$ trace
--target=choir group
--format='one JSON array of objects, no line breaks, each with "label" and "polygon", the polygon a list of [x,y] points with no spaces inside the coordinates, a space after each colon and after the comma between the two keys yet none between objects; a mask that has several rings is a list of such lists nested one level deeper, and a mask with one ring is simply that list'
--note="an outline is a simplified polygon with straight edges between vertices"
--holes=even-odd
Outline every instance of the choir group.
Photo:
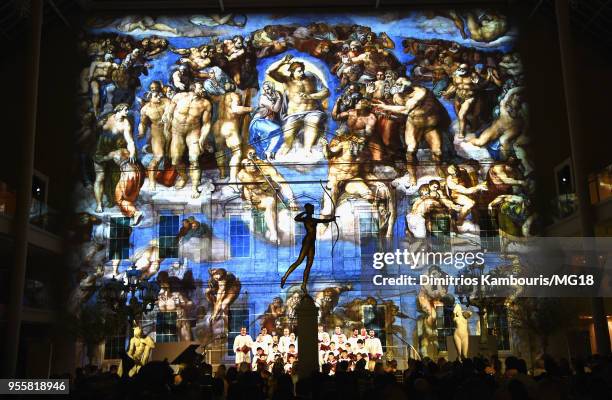
[{"label": "choir group", "polygon": [[[283,331],[283,335],[279,336],[274,332],[269,332],[263,327],[254,341],[248,333],[246,327],[242,327],[240,334],[235,337],[233,347],[235,354],[235,363],[238,365],[244,362],[250,363],[254,370],[263,368],[271,371],[275,363],[283,363],[285,372],[290,373],[294,364],[298,359],[298,337],[286,327]],[[383,348],[380,340],[372,328],[369,332],[366,328],[354,329],[348,338],[340,326],[336,326],[332,335],[325,331],[324,326],[318,325],[319,362],[321,366],[328,364],[330,374],[334,374],[337,362],[346,361],[349,365],[349,369],[353,369],[356,363],[363,359],[369,366],[373,366],[383,356]]]}]

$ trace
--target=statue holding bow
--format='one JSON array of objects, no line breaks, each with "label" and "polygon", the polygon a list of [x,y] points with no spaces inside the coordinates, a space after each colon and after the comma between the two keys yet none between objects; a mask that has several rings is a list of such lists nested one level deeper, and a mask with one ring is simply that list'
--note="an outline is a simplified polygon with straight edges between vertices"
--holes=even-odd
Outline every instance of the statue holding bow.
[{"label": "statue holding bow", "polygon": [[310,270],[314,261],[317,224],[322,223],[328,223],[336,220],[336,215],[328,219],[322,219],[313,217],[314,211],[314,206],[308,202],[304,207],[305,211],[302,212],[295,216],[294,221],[303,223],[306,231],[306,234],[303,239],[301,249],[297,260],[290,266],[281,280],[281,288],[283,288],[289,276],[304,260],[306,257],[307,261],[303,276],[303,281],[301,287],[303,293],[307,294],[307,286]]}]

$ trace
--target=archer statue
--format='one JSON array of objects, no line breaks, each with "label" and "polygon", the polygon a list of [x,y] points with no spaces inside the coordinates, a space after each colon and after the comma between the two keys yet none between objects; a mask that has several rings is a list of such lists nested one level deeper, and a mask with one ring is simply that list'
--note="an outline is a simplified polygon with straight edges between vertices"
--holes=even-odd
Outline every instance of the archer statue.
[{"label": "archer statue", "polygon": [[303,223],[306,231],[298,258],[288,269],[281,280],[281,288],[283,288],[290,274],[303,262],[304,258],[307,258],[307,261],[303,276],[303,281],[301,287],[304,294],[307,294],[307,286],[310,270],[314,261],[317,224],[333,222],[336,220],[336,215],[328,219],[313,218],[314,210],[314,206],[308,202],[304,207],[305,211],[302,212],[295,216],[294,221]]}]

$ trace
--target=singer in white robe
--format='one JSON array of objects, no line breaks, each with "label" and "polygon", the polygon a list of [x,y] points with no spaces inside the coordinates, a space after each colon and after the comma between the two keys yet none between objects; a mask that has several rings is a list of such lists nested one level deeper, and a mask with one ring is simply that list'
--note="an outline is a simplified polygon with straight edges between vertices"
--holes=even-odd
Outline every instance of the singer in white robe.
[{"label": "singer in white robe", "polygon": [[285,328],[283,334],[284,335],[279,338],[278,349],[284,356],[287,352],[290,341],[290,336],[289,329]]},{"label": "singer in white robe", "polygon": [[[251,336],[247,334],[246,328],[242,327],[240,335],[236,336],[234,340],[233,346],[233,350],[235,353],[236,360],[235,358],[236,365],[244,362],[250,363],[251,359],[251,350],[253,346],[253,340]],[[243,352],[242,350],[244,346],[248,347],[248,352]]]},{"label": "singer in white robe", "polygon": [[369,330],[369,336],[365,342],[365,346],[368,351],[370,355],[370,359],[379,359],[383,354],[383,350],[381,342],[379,338],[375,337],[375,331]]}]

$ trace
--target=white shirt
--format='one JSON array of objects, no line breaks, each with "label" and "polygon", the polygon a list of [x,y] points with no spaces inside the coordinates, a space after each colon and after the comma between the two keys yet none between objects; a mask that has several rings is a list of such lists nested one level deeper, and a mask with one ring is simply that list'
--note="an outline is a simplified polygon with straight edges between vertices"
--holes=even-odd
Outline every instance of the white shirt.
[{"label": "white shirt", "polygon": [[250,335],[246,334],[247,335],[239,335],[235,337],[233,345],[233,350],[236,354],[236,364],[243,362],[250,362],[251,358],[251,352],[245,353],[240,350],[244,345],[252,349],[253,345],[253,341]]}]

